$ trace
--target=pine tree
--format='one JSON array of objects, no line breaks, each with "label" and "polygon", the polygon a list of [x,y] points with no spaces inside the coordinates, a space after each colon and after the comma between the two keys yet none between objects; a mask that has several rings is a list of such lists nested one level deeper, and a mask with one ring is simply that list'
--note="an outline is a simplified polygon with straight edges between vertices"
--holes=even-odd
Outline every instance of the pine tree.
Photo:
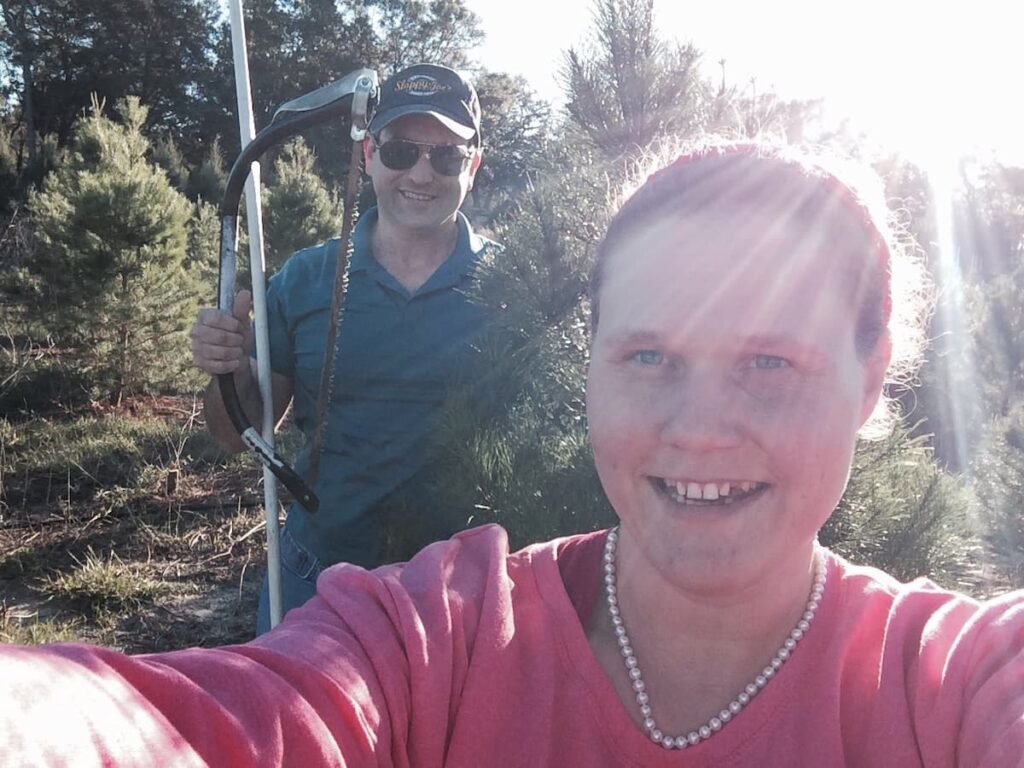
[{"label": "pine tree", "polygon": [[484,36],[477,16],[460,0],[369,0],[364,4],[377,10],[374,27],[378,33],[377,47],[381,67],[387,75],[414,63],[429,61],[443,63],[454,68],[464,67],[468,62],[467,51],[482,42]]},{"label": "pine tree", "polygon": [[314,154],[301,137],[292,140],[285,145],[273,166],[273,182],[264,194],[264,226],[267,249],[268,272],[278,268],[292,252],[338,235],[341,222],[341,206],[337,198],[316,175]]},{"label": "pine tree", "polygon": [[1016,588],[1024,587],[1024,403],[1018,403],[1007,415],[996,418],[986,427],[975,458],[973,469],[974,488],[979,502],[979,513],[984,529],[983,535],[996,565],[997,575]]},{"label": "pine tree", "polygon": [[900,424],[883,440],[861,443],[856,453],[848,486],[840,503],[819,535],[822,543],[855,562],[876,566],[903,580],[927,575],[947,587],[977,592],[985,588],[975,566],[982,552],[973,521],[973,499],[969,490],[960,479],[942,470],[935,462],[925,436],[913,436],[907,427]]},{"label": "pine tree", "polygon": [[18,159],[13,140],[13,128],[6,119],[0,119],[0,217],[10,216],[17,208],[22,201],[19,188],[20,176]]},{"label": "pine tree", "polygon": [[[31,272],[30,267],[34,260],[34,239],[31,233],[26,212],[22,207],[0,219],[1,232],[0,237],[0,338],[6,337],[12,340],[15,335],[30,338],[31,317],[26,309],[34,303],[42,289],[41,280]],[[0,370],[0,379],[4,378],[4,372]]]},{"label": "pine tree", "polygon": [[652,0],[595,0],[593,40],[585,49],[567,51],[562,74],[566,89],[568,114],[573,128],[608,158],[615,159],[632,156],[650,147],[659,139],[694,137],[704,131],[718,127],[723,118],[729,123],[735,122],[735,115],[722,113],[723,102],[697,70],[701,53],[691,45],[669,44],[657,34]]},{"label": "pine tree", "polygon": [[[1021,304],[1024,293],[1024,217],[1018,217],[1014,224],[1004,224],[1007,238],[1015,236],[1018,242],[1006,262],[1017,265],[1014,269],[997,274],[974,288],[972,298],[975,325],[972,368],[977,374],[979,386],[975,391],[988,418],[975,451],[972,466],[974,487],[980,503],[979,511],[985,539],[997,565],[998,573],[1015,586],[1024,586],[1024,309]],[[1017,205],[1019,212],[1024,212],[1024,206]]]},{"label": "pine tree", "polygon": [[223,196],[228,174],[219,137],[215,137],[205,148],[203,159],[192,171],[189,176],[186,191],[189,198],[195,200],[203,200],[207,202],[216,204],[220,202]]},{"label": "pine tree", "polygon": [[165,135],[157,139],[153,144],[150,157],[153,163],[164,170],[172,186],[178,191],[183,193],[187,193],[190,172],[183,154],[173,139]]},{"label": "pine tree", "polygon": [[551,116],[550,106],[539,100],[522,78],[498,73],[485,72],[474,79],[481,106],[481,133],[485,149],[483,162],[476,176],[470,203],[462,209],[478,220],[477,212],[482,212],[491,221],[510,210],[515,201],[525,190],[531,179],[538,176],[546,153],[553,148],[548,132]]},{"label": "pine tree", "polygon": [[608,525],[615,519],[598,483],[587,437],[583,396],[588,344],[586,283],[595,245],[605,225],[609,182],[600,164],[584,150],[562,153],[521,196],[515,209],[496,226],[496,236],[505,248],[489,254],[480,273],[475,298],[491,310],[491,324],[479,345],[475,374],[453,388],[435,436],[436,486],[440,508],[449,511],[458,525],[498,522],[508,530],[515,545]]},{"label": "pine tree", "polygon": [[[974,368],[979,374],[984,411],[992,417],[1006,416],[1017,405],[1024,402],[1024,263],[1019,262],[1013,271],[997,275],[984,283],[977,285],[971,293],[971,307],[974,323],[973,346]],[[1018,259],[1024,256],[1024,233],[1021,234],[1021,244],[1017,249]]]},{"label": "pine tree", "polygon": [[218,283],[220,235],[220,221],[216,206],[200,200],[194,204],[191,217],[188,223],[186,257],[183,263],[185,268],[198,283],[200,302],[206,305],[214,305],[218,302],[216,294]]},{"label": "pine tree", "polygon": [[54,329],[65,343],[76,350],[94,384],[105,392],[114,403],[125,394],[154,386],[170,385],[187,365],[187,335],[197,304],[197,283],[185,266],[188,201],[171,188],[163,171],[147,162],[149,144],[142,130],[148,111],[132,96],[117,105],[124,124],[117,124],[103,115],[100,105],[94,101],[92,114],[79,122],[70,153],[29,202],[41,250],[37,268],[46,279]]}]

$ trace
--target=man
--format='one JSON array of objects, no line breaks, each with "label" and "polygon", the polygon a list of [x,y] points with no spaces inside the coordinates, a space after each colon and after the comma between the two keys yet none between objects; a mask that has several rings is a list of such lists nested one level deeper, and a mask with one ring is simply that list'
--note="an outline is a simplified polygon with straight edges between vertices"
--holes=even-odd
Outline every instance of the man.
[{"label": "man", "polygon": [[[494,244],[474,234],[460,209],[482,160],[479,101],[472,85],[452,69],[420,63],[401,71],[386,81],[363,148],[367,174],[373,183],[378,206],[363,213],[354,230],[348,289],[340,323],[334,378],[315,490],[321,502],[319,513],[311,514],[296,502],[290,510],[281,541],[284,612],[314,595],[316,577],[325,566],[342,561],[373,568],[381,559],[384,516],[395,526],[429,531],[437,539],[452,532],[441,525],[430,531],[433,511],[427,495],[426,441],[445,395],[446,383],[468,369],[471,344],[482,328],[485,313],[465,293],[481,255]],[[295,421],[308,440],[295,466],[304,477],[309,463],[310,440],[317,426],[317,392],[323,363],[338,248],[346,245],[335,240],[295,253],[269,282],[267,295],[274,413],[278,422],[293,402]],[[238,293],[231,317],[214,309],[202,309],[192,331],[194,364],[211,375],[233,372],[240,399],[252,423],[261,423],[261,402],[255,377],[247,291]],[[237,452],[245,448],[227,417],[215,377],[206,390],[205,411],[209,430],[224,447]],[[269,630],[269,598],[264,579],[256,631]]]}]

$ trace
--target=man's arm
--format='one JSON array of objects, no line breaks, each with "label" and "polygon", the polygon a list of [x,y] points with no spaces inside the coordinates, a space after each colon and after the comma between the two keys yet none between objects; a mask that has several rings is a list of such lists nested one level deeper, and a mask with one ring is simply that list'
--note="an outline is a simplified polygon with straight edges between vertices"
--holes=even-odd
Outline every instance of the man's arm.
[{"label": "man's arm", "polygon": [[[216,376],[220,374],[233,373],[240,403],[250,422],[257,426],[262,425],[262,402],[258,386],[255,361],[250,358],[249,353],[252,347],[252,332],[249,320],[250,295],[247,290],[237,293],[231,315],[212,308],[201,309],[191,333],[193,361],[196,366],[214,377],[206,389],[204,397],[204,410],[208,430],[222,447],[233,452],[245,451],[246,447],[227,415]],[[279,425],[292,398],[293,383],[291,378],[273,372],[271,381],[275,427]]]}]

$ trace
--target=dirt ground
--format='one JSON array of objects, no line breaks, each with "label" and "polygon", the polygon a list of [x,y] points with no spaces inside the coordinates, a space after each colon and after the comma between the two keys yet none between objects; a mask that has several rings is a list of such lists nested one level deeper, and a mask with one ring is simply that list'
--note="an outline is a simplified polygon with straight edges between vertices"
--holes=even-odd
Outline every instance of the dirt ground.
[{"label": "dirt ground", "polygon": [[[134,653],[243,642],[253,637],[258,591],[265,566],[265,532],[260,469],[249,459],[195,460],[179,455],[174,462],[158,456],[147,456],[143,482],[112,492],[99,481],[90,490],[80,483],[73,492],[70,467],[66,502],[28,491],[34,469],[20,468],[8,457],[8,475],[0,479],[0,641],[29,643],[72,640],[98,643]],[[160,416],[184,435],[203,431],[186,399],[165,398],[140,405],[123,404],[119,415]],[[96,413],[98,420],[110,414]]]}]

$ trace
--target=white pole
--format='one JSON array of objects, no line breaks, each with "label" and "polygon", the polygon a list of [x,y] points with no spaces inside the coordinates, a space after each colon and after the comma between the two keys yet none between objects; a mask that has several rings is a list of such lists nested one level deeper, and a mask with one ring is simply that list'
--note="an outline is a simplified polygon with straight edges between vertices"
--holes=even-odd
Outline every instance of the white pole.
[{"label": "white pole", "polygon": [[[274,442],[274,423],[265,286],[265,262],[262,231],[259,163],[253,162],[245,190],[254,314],[258,380],[263,406],[262,436],[272,447]],[[241,0],[228,0],[229,8],[237,102],[242,149],[252,141],[255,135],[244,22]],[[271,627],[276,626],[282,618],[280,551],[280,538],[278,522],[278,499],[276,477],[265,465],[263,470],[265,503]]]}]

